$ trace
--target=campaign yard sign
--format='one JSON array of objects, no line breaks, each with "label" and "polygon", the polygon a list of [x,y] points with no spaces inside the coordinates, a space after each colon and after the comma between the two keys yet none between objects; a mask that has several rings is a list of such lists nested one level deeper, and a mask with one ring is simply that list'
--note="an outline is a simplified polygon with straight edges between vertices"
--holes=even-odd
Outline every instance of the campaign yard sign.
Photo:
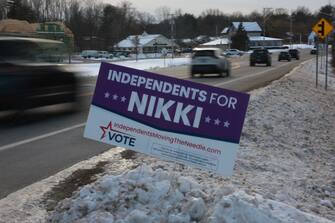
[{"label": "campaign yard sign", "polygon": [[250,95],[192,82],[108,63],[102,63],[96,85],[84,134],[86,138],[148,154],[162,159],[189,165],[215,172],[224,176],[232,176],[233,168]]}]

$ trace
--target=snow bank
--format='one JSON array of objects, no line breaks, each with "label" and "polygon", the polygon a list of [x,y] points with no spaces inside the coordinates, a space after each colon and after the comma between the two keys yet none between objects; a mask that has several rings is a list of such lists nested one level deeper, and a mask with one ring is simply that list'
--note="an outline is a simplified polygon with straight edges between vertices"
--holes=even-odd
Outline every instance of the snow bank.
[{"label": "snow bank", "polygon": [[158,222],[177,223],[202,222],[219,223],[225,222],[230,223],[239,223],[243,222],[256,223],[292,223],[296,222],[313,223],[331,223],[328,220],[307,214],[285,204],[267,199],[264,199],[261,195],[253,194],[249,195],[242,191],[236,191],[230,190],[227,194],[227,189],[218,187],[214,194],[209,194],[205,187],[197,183],[197,181],[191,177],[182,176],[178,173],[160,169],[152,170],[151,167],[144,165],[124,174],[113,176],[105,176],[95,183],[84,187],[79,191],[75,193],[73,197],[62,202],[48,220],[50,222],[59,222],[66,223],[77,222],[136,223],[154,223]]},{"label": "snow bank", "polygon": [[[75,165],[76,169],[85,168],[101,161],[107,161],[105,177],[73,194],[73,197],[60,203],[55,212],[49,214],[49,222],[78,219],[74,222],[114,222],[121,223],[154,221],[155,217],[164,219],[168,222],[189,222],[196,218],[195,222],[208,223],[224,222],[228,223],[265,222],[328,222],[335,221],[335,130],[334,126],[335,120],[335,77],[333,73],[329,78],[328,92],[324,90],[324,75],[320,75],[318,88],[315,88],[315,60],[302,65],[290,74],[264,88],[252,92],[235,167],[235,174],[228,179],[201,170],[163,161],[155,158],[138,154],[131,160],[122,159],[119,149],[113,149],[101,155]],[[12,194],[0,201],[0,222],[23,222],[28,223],[45,222],[46,211],[43,196],[62,179],[66,178],[75,170],[71,167],[51,177]],[[131,167],[143,164],[147,165],[131,171]],[[316,216],[324,217],[330,220],[325,220]]]},{"label": "snow bank", "polygon": [[200,185],[192,178],[182,176],[159,169],[154,171],[148,166],[142,166],[138,168],[121,175],[104,177],[94,184],[86,186],[76,193],[73,198],[65,201],[59,206],[49,220],[51,222],[59,222],[68,223],[80,220],[79,222],[94,222],[89,220],[93,215],[100,223],[107,216],[111,217],[108,222],[112,222],[125,223],[142,223],[169,222],[173,223],[182,222],[190,222],[191,219],[196,220],[202,219],[206,213],[206,208],[204,200],[205,195],[201,189]]},{"label": "snow bank", "polygon": [[267,199],[265,199],[261,196],[257,194],[249,195],[242,191],[238,191],[228,196],[224,197],[216,204],[215,209],[213,214],[210,218],[210,223],[220,223],[224,222],[231,223],[239,223],[243,222],[254,223],[298,223],[296,222],[306,223],[310,222],[317,223],[330,223],[331,221],[314,216],[307,213],[302,212],[294,208],[283,203]]},{"label": "snow bank", "polygon": [[283,46],[287,46],[288,48],[299,49],[310,49],[314,48],[314,45],[302,44],[291,44],[293,45],[288,44]]},{"label": "snow bank", "polygon": [[[165,59],[151,59],[137,60],[139,61],[133,60],[113,62],[112,63],[114,64],[133,68],[143,70],[147,70],[157,68],[159,68],[177,66],[190,64],[191,59],[189,58],[178,58],[170,59],[172,58],[167,58]],[[86,64],[82,63],[82,64],[72,64],[70,70],[77,72],[82,76],[97,76],[99,72],[100,67],[100,63],[90,63]],[[105,62],[109,62],[111,61],[107,61]]]}]

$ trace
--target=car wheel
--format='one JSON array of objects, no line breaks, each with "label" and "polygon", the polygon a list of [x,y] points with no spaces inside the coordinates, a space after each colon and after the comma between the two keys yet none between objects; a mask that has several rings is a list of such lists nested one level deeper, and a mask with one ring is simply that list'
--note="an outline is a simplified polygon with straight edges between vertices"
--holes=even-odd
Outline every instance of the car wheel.
[{"label": "car wheel", "polygon": [[269,62],[268,61],[267,66],[271,66],[271,62]]},{"label": "car wheel", "polygon": [[250,62],[250,66],[255,66],[255,63]]}]

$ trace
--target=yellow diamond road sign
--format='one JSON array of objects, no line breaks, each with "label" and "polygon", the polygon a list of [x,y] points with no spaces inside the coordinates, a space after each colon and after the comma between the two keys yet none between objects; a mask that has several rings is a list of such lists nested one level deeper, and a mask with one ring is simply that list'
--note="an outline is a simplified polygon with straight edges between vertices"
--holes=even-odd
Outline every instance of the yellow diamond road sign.
[{"label": "yellow diamond road sign", "polygon": [[321,19],[320,19],[318,23],[313,27],[313,31],[319,36],[319,38],[323,39],[333,30],[333,26],[325,19],[323,18]]}]

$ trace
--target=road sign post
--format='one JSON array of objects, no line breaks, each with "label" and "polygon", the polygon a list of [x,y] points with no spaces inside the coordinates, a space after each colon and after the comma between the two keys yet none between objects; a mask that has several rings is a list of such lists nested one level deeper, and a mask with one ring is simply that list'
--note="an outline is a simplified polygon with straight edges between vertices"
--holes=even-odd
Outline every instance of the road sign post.
[{"label": "road sign post", "polygon": [[318,86],[318,65],[319,61],[318,63],[319,55],[318,57],[319,53],[319,41],[317,37],[316,43],[317,47],[316,54],[316,89]]},{"label": "road sign post", "polygon": [[[316,88],[318,85],[318,65],[319,45],[319,39],[323,40],[326,39],[324,44],[326,48],[325,51],[326,56],[325,60],[326,65],[325,66],[325,88],[327,91],[328,72],[328,40],[327,36],[333,31],[333,27],[326,19],[322,18],[318,21],[318,23],[314,25],[313,30],[317,35],[318,36],[317,45],[316,64]],[[322,66],[322,56],[320,53],[321,57],[321,68]]]},{"label": "road sign post", "polygon": [[328,37],[326,37],[326,42],[325,40],[326,44],[325,42],[326,47],[325,51],[326,55],[326,63],[325,70],[326,68],[325,73],[325,90],[327,90],[328,78]]}]

